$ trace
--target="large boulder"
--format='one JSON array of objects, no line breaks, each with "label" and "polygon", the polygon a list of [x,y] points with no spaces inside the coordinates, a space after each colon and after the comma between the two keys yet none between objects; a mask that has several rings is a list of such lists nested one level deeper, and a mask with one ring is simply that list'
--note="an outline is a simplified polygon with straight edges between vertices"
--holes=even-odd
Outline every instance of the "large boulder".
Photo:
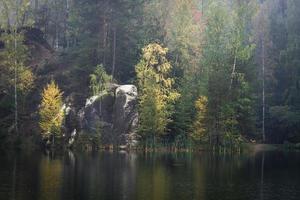
[{"label": "large boulder", "polygon": [[97,95],[87,99],[85,107],[80,110],[78,114],[80,131],[85,134],[96,134],[101,133],[101,139],[104,144],[112,144],[113,142],[112,131],[113,133],[113,121],[112,117],[114,102],[114,95],[110,93],[103,93],[98,95]]},{"label": "large boulder", "polygon": [[[136,145],[138,140],[137,129],[138,122],[137,101],[137,90],[136,86],[132,85],[113,85],[110,89],[110,91],[94,96],[90,97],[86,102],[85,106],[79,110],[76,121],[78,122],[76,127],[73,125],[68,129],[72,130],[72,127],[76,128],[82,134],[96,134],[101,133],[101,139],[103,144],[108,145],[112,144],[117,145],[123,147],[131,147]],[[75,121],[75,120],[68,120],[70,121]]]},{"label": "large boulder", "polygon": [[137,136],[138,116],[137,107],[137,90],[136,86],[132,85],[122,85],[116,89],[115,94],[115,100],[113,114],[113,123],[114,129],[113,131],[116,138],[118,144],[123,145],[135,146],[137,142],[138,137]]}]

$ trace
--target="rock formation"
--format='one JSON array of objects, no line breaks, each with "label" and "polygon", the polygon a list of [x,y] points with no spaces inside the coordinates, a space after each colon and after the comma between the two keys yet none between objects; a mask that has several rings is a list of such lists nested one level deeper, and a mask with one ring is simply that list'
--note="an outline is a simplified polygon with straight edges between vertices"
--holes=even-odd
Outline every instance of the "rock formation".
[{"label": "rock formation", "polygon": [[132,85],[122,85],[116,89],[115,94],[115,100],[113,108],[113,131],[119,144],[133,146],[135,146],[137,142],[137,129],[138,123],[137,100],[137,90],[136,86]]},{"label": "rock formation", "polygon": [[73,115],[66,117],[66,127],[70,130],[75,129],[82,134],[101,134],[101,139],[103,144],[106,145],[112,144],[121,147],[132,147],[136,145],[138,141],[137,129],[138,123],[137,100],[137,88],[133,85],[112,85],[109,92],[104,92],[98,95],[90,97],[86,102],[86,105],[80,109],[75,118],[73,112],[69,112]]}]

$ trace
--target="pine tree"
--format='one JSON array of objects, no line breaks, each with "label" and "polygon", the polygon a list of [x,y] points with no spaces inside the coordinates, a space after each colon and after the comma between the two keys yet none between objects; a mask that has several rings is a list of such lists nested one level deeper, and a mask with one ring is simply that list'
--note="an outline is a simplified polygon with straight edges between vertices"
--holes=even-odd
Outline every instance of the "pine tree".
[{"label": "pine tree", "polygon": [[196,111],[197,111],[195,120],[193,123],[191,137],[194,141],[199,142],[204,140],[207,135],[207,106],[208,100],[206,96],[200,96],[196,102],[195,101],[195,105]]},{"label": "pine tree", "polygon": [[271,138],[274,142],[293,141],[299,141],[300,137],[299,131],[300,127],[300,61],[299,57],[300,51],[300,38],[299,36],[300,24],[299,20],[300,14],[298,7],[300,6],[300,2],[296,0],[292,0],[284,2],[278,0],[277,4],[271,16],[271,25],[270,29],[277,32],[270,32],[274,46],[277,47],[278,51],[277,57],[274,56],[276,64],[275,73],[275,78],[276,80],[272,99],[273,103],[270,108],[271,123],[268,128],[272,129],[272,134],[276,133],[277,138]]},{"label": "pine tree", "polygon": [[202,13],[197,6],[197,1],[192,0],[174,0],[169,6],[169,14],[167,19],[165,40],[168,48],[170,49],[170,54],[172,58],[172,64],[174,68],[174,74],[177,80],[177,88],[181,95],[176,104],[175,107],[174,121],[171,126],[172,130],[177,133],[177,138],[183,142],[182,139],[187,139],[189,131],[192,125],[193,119],[195,115],[194,103],[200,95],[205,95],[207,83],[207,69],[205,65],[201,65],[202,40],[204,25]]}]

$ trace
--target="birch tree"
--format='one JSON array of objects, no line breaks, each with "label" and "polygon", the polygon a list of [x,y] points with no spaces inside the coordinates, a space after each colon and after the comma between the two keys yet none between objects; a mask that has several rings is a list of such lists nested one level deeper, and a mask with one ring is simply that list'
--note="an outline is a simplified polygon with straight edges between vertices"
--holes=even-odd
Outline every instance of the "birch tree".
[{"label": "birch tree", "polygon": [[19,103],[19,92],[26,94],[32,87],[34,78],[32,73],[29,68],[25,66],[25,62],[27,58],[27,49],[23,42],[24,42],[24,38],[22,32],[22,27],[27,23],[26,15],[30,5],[30,0],[17,0],[13,1],[7,0],[1,0],[0,2],[2,14],[1,29],[4,30],[1,36],[2,41],[4,41],[4,51],[2,51],[0,55],[3,59],[1,63],[3,65],[7,68],[7,72],[10,74],[8,82],[13,85],[14,101],[14,128],[16,133],[18,134],[19,108],[18,101]]}]

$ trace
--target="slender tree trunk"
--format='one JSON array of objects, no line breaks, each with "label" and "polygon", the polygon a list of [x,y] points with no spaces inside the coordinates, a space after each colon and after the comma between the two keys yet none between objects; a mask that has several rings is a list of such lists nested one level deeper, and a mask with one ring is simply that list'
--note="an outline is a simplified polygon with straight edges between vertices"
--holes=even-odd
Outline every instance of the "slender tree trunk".
[{"label": "slender tree trunk", "polygon": [[2,3],[4,7],[4,11],[6,16],[7,30],[10,30],[11,26],[10,23],[10,19],[8,7],[5,1],[1,0],[1,4]]},{"label": "slender tree trunk", "polygon": [[55,49],[58,49],[59,45],[58,38],[58,26],[56,21],[55,28]]},{"label": "slender tree trunk", "polygon": [[17,134],[19,134],[18,129],[18,96],[17,89],[18,67],[16,54],[17,52],[17,42],[16,35],[17,30],[15,28],[14,33],[15,31],[14,36],[14,49],[15,53],[14,64],[15,65],[14,68],[14,96],[15,112],[15,130]]},{"label": "slender tree trunk", "polygon": [[34,13],[35,11],[34,15],[35,19],[35,23],[37,23],[38,19],[38,14],[39,0],[35,0],[34,3]]},{"label": "slender tree trunk", "polygon": [[112,81],[113,80],[115,71],[116,55],[116,27],[114,27],[113,32],[113,53],[112,68],[112,75],[111,73],[112,77]]},{"label": "slender tree trunk", "polygon": [[68,25],[69,11],[69,0],[66,0],[66,9],[65,24],[64,22],[65,26],[65,37],[67,48],[68,50],[69,46],[69,42],[68,27],[69,29]]},{"label": "slender tree trunk", "polygon": [[106,45],[107,41],[106,43],[107,39],[107,23],[104,15],[103,22],[103,63],[104,67],[106,64],[106,46],[107,44]]},{"label": "slender tree trunk", "polygon": [[101,121],[103,119],[102,114],[102,94],[100,94],[99,108],[100,115]]},{"label": "slender tree trunk", "polygon": [[262,105],[263,103],[262,108],[262,130],[263,142],[264,144],[266,140],[265,131],[265,52],[264,35],[262,38]]},{"label": "slender tree trunk", "polygon": [[[58,27],[59,29],[58,25],[59,21],[58,23],[59,20],[58,15],[59,11],[57,10],[56,9],[55,26],[55,41],[54,39],[55,43],[55,49],[58,49],[59,45],[59,40],[58,42],[59,38],[59,32]],[[55,8],[58,9],[58,5],[57,0],[55,0]]]},{"label": "slender tree trunk", "polygon": [[261,54],[262,70],[262,136],[263,142],[264,144],[266,140],[265,131],[265,19],[266,21],[264,13],[262,13],[262,25],[261,40],[262,56]]},{"label": "slender tree trunk", "polygon": [[232,69],[231,80],[229,89],[231,90],[232,86],[235,73],[236,67],[236,63],[237,59],[236,52],[235,53],[234,61]]},{"label": "slender tree trunk", "polygon": [[18,3],[16,0],[16,10],[15,19],[14,36],[14,95],[15,113],[15,130],[17,135],[19,134],[18,125],[18,98],[17,87],[18,79],[17,81],[18,75],[18,71],[17,54],[17,36],[18,22]]}]

